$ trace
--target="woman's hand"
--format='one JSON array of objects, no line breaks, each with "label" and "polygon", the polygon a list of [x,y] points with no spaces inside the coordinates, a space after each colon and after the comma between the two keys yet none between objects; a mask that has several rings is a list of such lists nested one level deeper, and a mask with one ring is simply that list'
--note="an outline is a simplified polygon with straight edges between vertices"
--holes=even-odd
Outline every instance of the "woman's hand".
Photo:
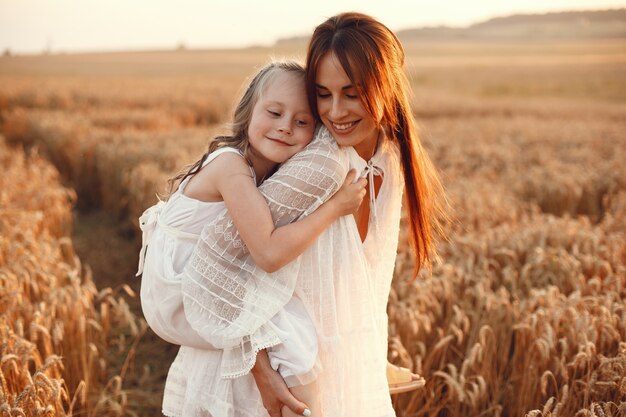
[{"label": "woman's hand", "polygon": [[260,350],[257,355],[256,363],[251,372],[254,377],[262,398],[263,404],[271,417],[281,417],[281,410],[284,405],[297,414],[306,416],[311,414],[306,405],[298,400],[292,395],[283,379],[279,373],[271,368],[268,356],[266,350]]},{"label": "woman's hand", "polygon": [[356,175],[356,169],[350,169],[342,186],[327,203],[334,204],[336,210],[339,216],[351,214],[357,211],[360,206],[364,196],[366,195],[367,178],[360,178],[355,181]]}]

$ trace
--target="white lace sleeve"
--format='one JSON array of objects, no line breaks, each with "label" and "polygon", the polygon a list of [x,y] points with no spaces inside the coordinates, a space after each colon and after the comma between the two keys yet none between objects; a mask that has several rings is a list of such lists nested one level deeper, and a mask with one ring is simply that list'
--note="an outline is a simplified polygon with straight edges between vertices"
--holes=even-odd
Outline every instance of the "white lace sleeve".
[{"label": "white lace sleeve", "polygon": [[[267,273],[255,265],[226,211],[213,222],[205,226],[183,275],[182,288],[185,313],[190,324],[202,337],[213,345],[224,350],[221,372],[223,377],[236,377],[247,373],[254,364],[258,351],[281,342],[268,321],[291,299],[298,275],[300,257],[275,273]],[[311,213],[339,189],[346,175],[349,165],[347,155],[339,149],[334,140],[325,128],[319,128],[311,144],[284,164],[275,174],[264,182],[259,188],[267,201],[276,225],[281,226],[297,220]]]}]

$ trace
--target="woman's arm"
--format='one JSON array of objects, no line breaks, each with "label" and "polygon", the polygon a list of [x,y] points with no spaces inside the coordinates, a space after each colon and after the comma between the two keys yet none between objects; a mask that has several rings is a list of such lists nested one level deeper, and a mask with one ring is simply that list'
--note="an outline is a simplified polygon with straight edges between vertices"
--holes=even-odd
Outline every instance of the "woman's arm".
[{"label": "woman's arm", "polygon": [[266,350],[262,350],[257,353],[256,363],[251,371],[261,395],[264,406],[271,417],[281,417],[281,410],[283,405],[287,407],[297,414],[306,416],[311,414],[306,412],[308,409],[306,405],[295,398],[286,385],[284,380],[280,374],[271,367],[268,355]]},{"label": "woman's arm", "polygon": [[365,194],[366,179],[360,179],[355,182],[356,171],[349,172],[341,188],[333,197],[304,219],[279,227],[275,225],[267,202],[257,188],[250,174],[249,168],[244,159],[233,153],[222,155],[213,162],[211,170],[219,175],[205,176],[204,180],[211,180],[224,200],[230,216],[240,236],[257,266],[268,272],[274,272],[290,262],[306,250],[328,226],[340,217],[354,212],[359,206]]}]

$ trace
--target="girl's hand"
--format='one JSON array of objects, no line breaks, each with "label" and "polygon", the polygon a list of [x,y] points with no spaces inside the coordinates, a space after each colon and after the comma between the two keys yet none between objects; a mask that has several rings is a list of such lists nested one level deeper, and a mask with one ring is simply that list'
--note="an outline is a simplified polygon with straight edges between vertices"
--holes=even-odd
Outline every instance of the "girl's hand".
[{"label": "girl's hand", "polygon": [[357,212],[366,193],[367,178],[360,178],[355,181],[356,175],[356,169],[350,169],[342,186],[333,196],[329,201],[329,203],[334,204],[339,217]]}]

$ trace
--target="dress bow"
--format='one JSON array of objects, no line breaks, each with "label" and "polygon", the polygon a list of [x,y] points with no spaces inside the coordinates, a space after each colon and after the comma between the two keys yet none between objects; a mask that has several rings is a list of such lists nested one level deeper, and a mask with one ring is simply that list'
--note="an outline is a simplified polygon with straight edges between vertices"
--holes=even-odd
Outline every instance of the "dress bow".
[{"label": "dress bow", "polygon": [[372,219],[376,225],[377,218],[375,200],[375,196],[374,175],[383,176],[383,170],[379,167],[373,164],[372,160],[369,160],[366,166],[361,173],[361,178],[365,177],[367,176],[369,188],[370,210],[373,216]]},{"label": "dress bow", "polygon": [[145,210],[139,219],[139,225],[142,232],[142,247],[140,251],[138,270],[136,276],[142,275],[145,260],[145,256],[147,249],[149,243],[159,218],[160,213],[165,205],[165,201],[159,201],[159,202]]}]

